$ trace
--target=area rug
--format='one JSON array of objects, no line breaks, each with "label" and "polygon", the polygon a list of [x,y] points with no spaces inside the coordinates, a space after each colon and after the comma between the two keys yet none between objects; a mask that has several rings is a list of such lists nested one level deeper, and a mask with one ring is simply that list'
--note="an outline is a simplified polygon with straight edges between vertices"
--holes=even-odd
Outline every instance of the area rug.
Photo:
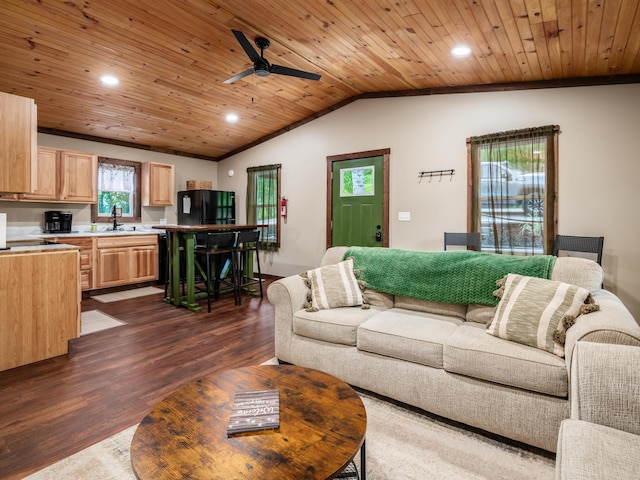
[{"label": "area rug", "polygon": [[111,316],[99,310],[90,310],[81,313],[81,336],[116,327],[126,325],[126,323]]},{"label": "area rug", "polygon": [[[554,479],[554,460],[477,434],[365,394],[361,394],[367,413],[368,420],[366,442],[366,472],[368,480],[425,480],[429,479],[448,480],[537,480]],[[72,480],[135,480],[130,464],[129,447],[137,425],[135,425],[109,438],[28,477],[29,480],[67,479]],[[359,456],[355,460],[359,466]]]},{"label": "area rug", "polygon": [[90,297],[93,299],[103,303],[109,303],[117,301],[130,299],[160,293],[164,293],[164,290],[159,288],[153,287],[143,287],[141,288],[131,289],[113,293],[94,296]]}]

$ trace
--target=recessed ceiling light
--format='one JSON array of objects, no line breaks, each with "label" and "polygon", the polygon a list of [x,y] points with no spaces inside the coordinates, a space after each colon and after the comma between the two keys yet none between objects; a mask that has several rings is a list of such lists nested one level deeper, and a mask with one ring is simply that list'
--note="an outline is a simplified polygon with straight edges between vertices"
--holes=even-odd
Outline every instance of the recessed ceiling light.
[{"label": "recessed ceiling light", "polygon": [[114,75],[109,74],[105,74],[100,77],[100,80],[104,85],[109,86],[115,86],[119,84],[119,79]]},{"label": "recessed ceiling light", "polygon": [[228,113],[225,118],[227,122],[231,123],[235,123],[239,120],[239,116],[237,114],[233,113]]},{"label": "recessed ceiling light", "polygon": [[468,57],[471,53],[471,48],[465,45],[458,45],[451,50],[451,53],[454,57],[459,58],[464,58]]}]

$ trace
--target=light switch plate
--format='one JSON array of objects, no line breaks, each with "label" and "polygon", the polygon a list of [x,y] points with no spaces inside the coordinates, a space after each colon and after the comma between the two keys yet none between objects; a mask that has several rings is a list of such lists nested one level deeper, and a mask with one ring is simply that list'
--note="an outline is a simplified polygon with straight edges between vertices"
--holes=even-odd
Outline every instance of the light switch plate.
[{"label": "light switch plate", "polygon": [[401,221],[410,221],[411,219],[411,213],[409,212],[398,212],[398,220]]}]

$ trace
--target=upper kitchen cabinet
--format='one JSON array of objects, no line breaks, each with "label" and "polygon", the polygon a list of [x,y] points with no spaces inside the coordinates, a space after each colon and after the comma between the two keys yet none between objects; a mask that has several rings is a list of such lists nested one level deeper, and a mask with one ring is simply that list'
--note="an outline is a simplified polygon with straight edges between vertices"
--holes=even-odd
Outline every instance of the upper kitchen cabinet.
[{"label": "upper kitchen cabinet", "polygon": [[143,206],[171,206],[174,204],[175,190],[174,186],[175,178],[174,165],[151,162],[142,163],[142,192],[143,196],[142,203]]},{"label": "upper kitchen cabinet", "polygon": [[76,203],[97,203],[97,155],[86,153],[43,147],[39,147],[37,157],[37,185],[34,193],[20,195],[19,200]]},{"label": "upper kitchen cabinet", "polygon": [[97,203],[97,155],[85,153],[63,150],[59,152],[60,158],[60,164],[62,177],[61,182],[61,200],[69,202],[88,203]]},{"label": "upper kitchen cabinet", "polygon": [[58,189],[59,181],[58,151],[51,148],[39,147],[37,150],[37,181],[34,193],[24,194],[18,198],[22,199],[44,201],[55,201],[59,199]]},{"label": "upper kitchen cabinet", "polygon": [[0,193],[16,193],[33,192],[35,188],[36,174],[37,126],[37,110],[34,100],[27,98],[0,92]]}]

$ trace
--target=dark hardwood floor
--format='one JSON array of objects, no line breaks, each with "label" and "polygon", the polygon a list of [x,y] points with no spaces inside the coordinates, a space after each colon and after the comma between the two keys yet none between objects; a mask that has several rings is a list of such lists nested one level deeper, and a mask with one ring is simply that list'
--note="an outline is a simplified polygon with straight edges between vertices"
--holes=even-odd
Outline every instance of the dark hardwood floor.
[{"label": "dark hardwood floor", "polygon": [[71,341],[69,354],[22,367],[0,372],[0,479],[19,479],[108,437],[141,421],[152,407],[177,388],[194,380],[222,370],[261,363],[274,356],[274,319],[273,308],[266,298],[266,286],[275,278],[265,278],[265,298],[243,296],[242,306],[235,306],[231,294],[226,294],[213,304],[211,314],[206,312],[206,299],[201,302],[204,311],[196,313],[164,303],[162,293],[111,303],[101,303],[93,299],[82,300],[82,311],[98,310],[124,321],[128,325],[90,334]]}]

